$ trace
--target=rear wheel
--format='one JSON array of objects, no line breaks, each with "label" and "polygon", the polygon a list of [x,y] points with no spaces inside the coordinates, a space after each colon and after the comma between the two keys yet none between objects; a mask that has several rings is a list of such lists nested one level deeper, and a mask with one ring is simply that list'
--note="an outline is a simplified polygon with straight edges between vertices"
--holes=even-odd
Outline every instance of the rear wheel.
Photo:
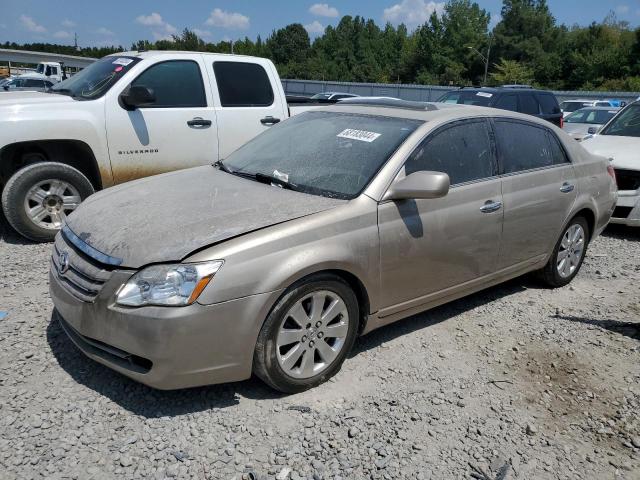
[{"label": "rear wheel", "polygon": [[566,227],[557,243],[547,264],[539,273],[541,278],[548,286],[555,287],[560,287],[566,285],[572,281],[579,271],[584,259],[586,252],[590,233],[588,224],[585,218],[579,216],[572,219]]},{"label": "rear wheel", "polygon": [[10,225],[19,233],[30,240],[39,241],[51,241],[65,223],[67,215],[74,211],[82,201],[94,192],[91,182],[79,171],[74,168],[64,164],[52,162],[43,162],[30,165],[18,171],[9,179],[2,193],[2,205],[3,211]]},{"label": "rear wheel", "polygon": [[357,334],[359,313],[357,299],[349,285],[337,276],[329,275],[322,275],[311,278],[303,283],[293,287],[283,296],[270,313],[259,335],[254,356],[254,372],[274,389],[287,393],[293,393],[302,391],[322,383],[338,372],[353,344]]}]

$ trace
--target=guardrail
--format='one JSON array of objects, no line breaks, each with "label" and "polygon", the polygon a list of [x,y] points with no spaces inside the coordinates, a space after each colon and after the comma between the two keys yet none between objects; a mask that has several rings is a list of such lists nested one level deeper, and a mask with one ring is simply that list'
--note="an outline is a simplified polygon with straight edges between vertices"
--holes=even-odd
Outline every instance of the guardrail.
[{"label": "guardrail", "polygon": [[[283,79],[282,84],[287,95],[311,95],[327,91],[334,91],[357,94],[363,96],[386,96],[415,101],[435,101],[447,92],[458,89],[458,87],[436,86],[409,84],[395,84],[361,83]],[[640,96],[640,92],[612,92],[590,91],[553,91],[560,102],[572,99],[590,99],[597,100],[612,99],[630,101],[636,100]]]}]

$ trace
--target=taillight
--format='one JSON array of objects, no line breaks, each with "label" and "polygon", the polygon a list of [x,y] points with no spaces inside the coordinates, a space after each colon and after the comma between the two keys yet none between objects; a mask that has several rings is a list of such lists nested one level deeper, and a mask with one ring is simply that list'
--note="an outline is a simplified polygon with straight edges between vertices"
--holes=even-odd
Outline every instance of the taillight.
[{"label": "taillight", "polygon": [[609,175],[613,180],[614,184],[616,184],[617,186],[616,176],[614,167],[610,164],[608,165],[607,166],[607,171]]},{"label": "taillight", "polygon": [[562,115],[560,118],[560,128],[562,129],[564,126],[564,118]]}]

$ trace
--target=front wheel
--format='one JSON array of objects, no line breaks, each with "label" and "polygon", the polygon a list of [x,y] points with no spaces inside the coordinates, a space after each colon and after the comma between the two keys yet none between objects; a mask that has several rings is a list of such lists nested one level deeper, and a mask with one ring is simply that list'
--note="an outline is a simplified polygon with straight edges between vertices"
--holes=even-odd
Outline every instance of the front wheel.
[{"label": "front wheel", "polygon": [[67,215],[74,211],[84,199],[94,193],[94,189],[90,181],[78,170],[65,164],[53,162],[43,162],[30,165],[18,171],[9,179],[2,193],[2,205],[3,211],[9,223],[17,232],[30,240],[44,242],[53,240],[56,234],[64,225]]},{"label": "front wheel", "polygon": [[540,276],[544,283],[551,287],[561,287],[570,283],[579,271],[585,257],[590,233],[587,221],[582,217],[579,216],[572,219],[565,228],[561,236],[557,242],[550,258],[546,266],[539,272]]},{"label": "front wheel", "polygon": [[291,288],[277,303],[267,318],[259,334],[254,356],[254,373],[273,388],[286,393],[294,393],[302,391],[322,383],[338,372],[346,356],[352,347],[357,334],[359,314],[357,299],[352,289],[341,278],[331,275],[319,275]]}]

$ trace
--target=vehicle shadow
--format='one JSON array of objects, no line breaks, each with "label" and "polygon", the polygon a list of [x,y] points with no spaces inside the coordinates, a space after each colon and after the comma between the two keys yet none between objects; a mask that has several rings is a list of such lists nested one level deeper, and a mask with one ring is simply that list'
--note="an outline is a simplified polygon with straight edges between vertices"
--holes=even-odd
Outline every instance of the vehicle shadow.
[{"label": "vehicle shadow", "polygon": [[[46,331],[47,341],[56,360],[62,369],[66,372],[77,382],[110,399],[126,410],[146,418],[156,418],[166,416],[176,416],[213,409],[219,409],[237,405],[242,397],[257,400],[282,398],[286,396],[273,390],[255,377],[241,382],[172,391],[162,391],[151,388],[134,381],[88,358],[75,346],[62,329],[53,313]],[[537,288],[534,282],[526,277],[522,277],[484,291],[392,324],[372,332],[358,339],[351,353],[350,358],[380,345],[393,339],[447,320],[459,314],[497,299],[512,295],[527,288]]]},{"label": "vehicle shadow", "polygon": [[616,224],[609,224],[603,232],[602,235],[608,237],[624,240],[633,241],[640,241],[640,228],[636,227],[629,227],[624,225]]},{"label": "vehicle shadow", "polygon": [[23,237],[19,234],[10,226],[3,213],[1,208],[0,210],[0,240],[8,244],[17,245],[32,245],[36,243]]},{"label": "vehicle shadow", "polygon": [[581,317],[565,315],[557,315],[555,318],[599,327],[618,334],[640,341],[640,323],[636,322],[630,322],[615,320],[601,320],[585,317]]}]

